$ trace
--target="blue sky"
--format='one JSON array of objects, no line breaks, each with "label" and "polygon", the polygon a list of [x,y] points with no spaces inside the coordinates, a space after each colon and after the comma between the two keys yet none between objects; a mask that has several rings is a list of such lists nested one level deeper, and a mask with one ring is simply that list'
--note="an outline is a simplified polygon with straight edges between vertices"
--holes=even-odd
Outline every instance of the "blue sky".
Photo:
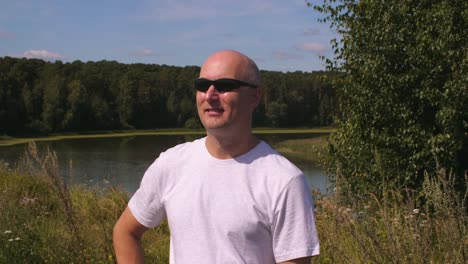
[{"label": "blue sky", "polygon": [[67,0],[0,0],[0,56],[39,58],[52,61],[58,59],[68,63],[75,60],[87,61],[114,60],[124,63],[150,63],[180,66],[193,65],[200,65],[207,56],[220,49],[234,49],[242,52],[254,59],[262,70],[289,71],[305,71],[324,70],[324,63],[319,59],[320,55],[331,57],[330,39],[338,36],[325,24],[321,24],[316,19],[322,15],[307,7],[305,0],[238,0],[234,1],[194,0]]}]

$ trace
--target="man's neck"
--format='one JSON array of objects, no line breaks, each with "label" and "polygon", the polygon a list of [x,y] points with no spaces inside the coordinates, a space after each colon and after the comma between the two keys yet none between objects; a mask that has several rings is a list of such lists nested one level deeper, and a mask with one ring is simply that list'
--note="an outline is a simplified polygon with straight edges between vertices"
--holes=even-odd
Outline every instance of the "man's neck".
[{"label": "man's neck", "polygon": [[251,132],[245,135],[223,136],[218,136],[207,132],[207,136],[205,144],[208,151],[212,156],[218,159],[228,159],[235,158],[244,154],[248,152],[256,146],[260,141],[259,139],[254,136]]}]

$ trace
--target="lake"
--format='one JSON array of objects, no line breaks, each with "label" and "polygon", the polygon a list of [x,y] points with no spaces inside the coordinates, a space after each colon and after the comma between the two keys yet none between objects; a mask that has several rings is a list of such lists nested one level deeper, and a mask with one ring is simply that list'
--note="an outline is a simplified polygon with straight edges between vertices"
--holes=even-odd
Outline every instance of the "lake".
[{"label": "lake", "polygon": [[[99,138],[68,139],[62,140],[37,142],[38,150],[43,151],[49,148],[57,153],[62,173],[69,184],[77,183],[89,186],[101,186],[109,184],[119,187],[131,194],[135,192],[146,169],[159,155],[159,153],[175,145],[201,137],[202,135],[140,135],[136,136]],[[327,192],[330,184],[324,172],[314,164],[303,159],[296,159],[286,156],[298,166],[305,174],[312,189]],[[0,147],[0,161],[8,163],[10,167],[14,167],[19,163],[27,149],[27,144]],[[312,138],[315,134],[261,134],[257,136],[270,144],[286,139],[299,138]]]}]

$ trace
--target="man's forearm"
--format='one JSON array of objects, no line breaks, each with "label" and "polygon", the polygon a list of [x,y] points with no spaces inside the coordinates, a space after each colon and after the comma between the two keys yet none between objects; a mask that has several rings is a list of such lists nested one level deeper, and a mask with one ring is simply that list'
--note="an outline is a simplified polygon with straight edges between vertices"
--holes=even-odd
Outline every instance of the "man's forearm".
[{"label": "man's forearm", "polygon": [[114,248],[118,264],[119,263],[144,263],[144,253],[141,244],[141,239],[144,233],[148,228],[139,223],[133,215],[130,209],[127,207],[124,211],[119,219],[116,224],[113,231],[113,240]]},{"label": "man's forearm", "polygon": [[143,249],[141,245],[140,239],[130,234],[123,234],[119,232],[114,231],[113,241],[114,243],[114,248],[117,260],[117,263],[123,263],[121,264],[130,263],[144,263],[144,256]]}]

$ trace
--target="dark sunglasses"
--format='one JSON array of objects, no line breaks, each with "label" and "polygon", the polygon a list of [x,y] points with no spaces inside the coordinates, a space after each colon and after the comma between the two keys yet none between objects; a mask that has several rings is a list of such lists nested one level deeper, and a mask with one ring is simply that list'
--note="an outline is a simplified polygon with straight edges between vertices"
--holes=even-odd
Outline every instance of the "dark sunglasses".
[{"label": "dark sunglasses", "polygon": [[246,86],[254,88],[257,88],[258,86],[254,84],[249,83],[234,79],[224,78],[215,80],[211,80],[203,78],[198,78],[200,79],[195,80],[194,85],[197,90],[201,92],[206,92],[212,84],[218,92],[225,92],[240,88],[242,86]]}]

